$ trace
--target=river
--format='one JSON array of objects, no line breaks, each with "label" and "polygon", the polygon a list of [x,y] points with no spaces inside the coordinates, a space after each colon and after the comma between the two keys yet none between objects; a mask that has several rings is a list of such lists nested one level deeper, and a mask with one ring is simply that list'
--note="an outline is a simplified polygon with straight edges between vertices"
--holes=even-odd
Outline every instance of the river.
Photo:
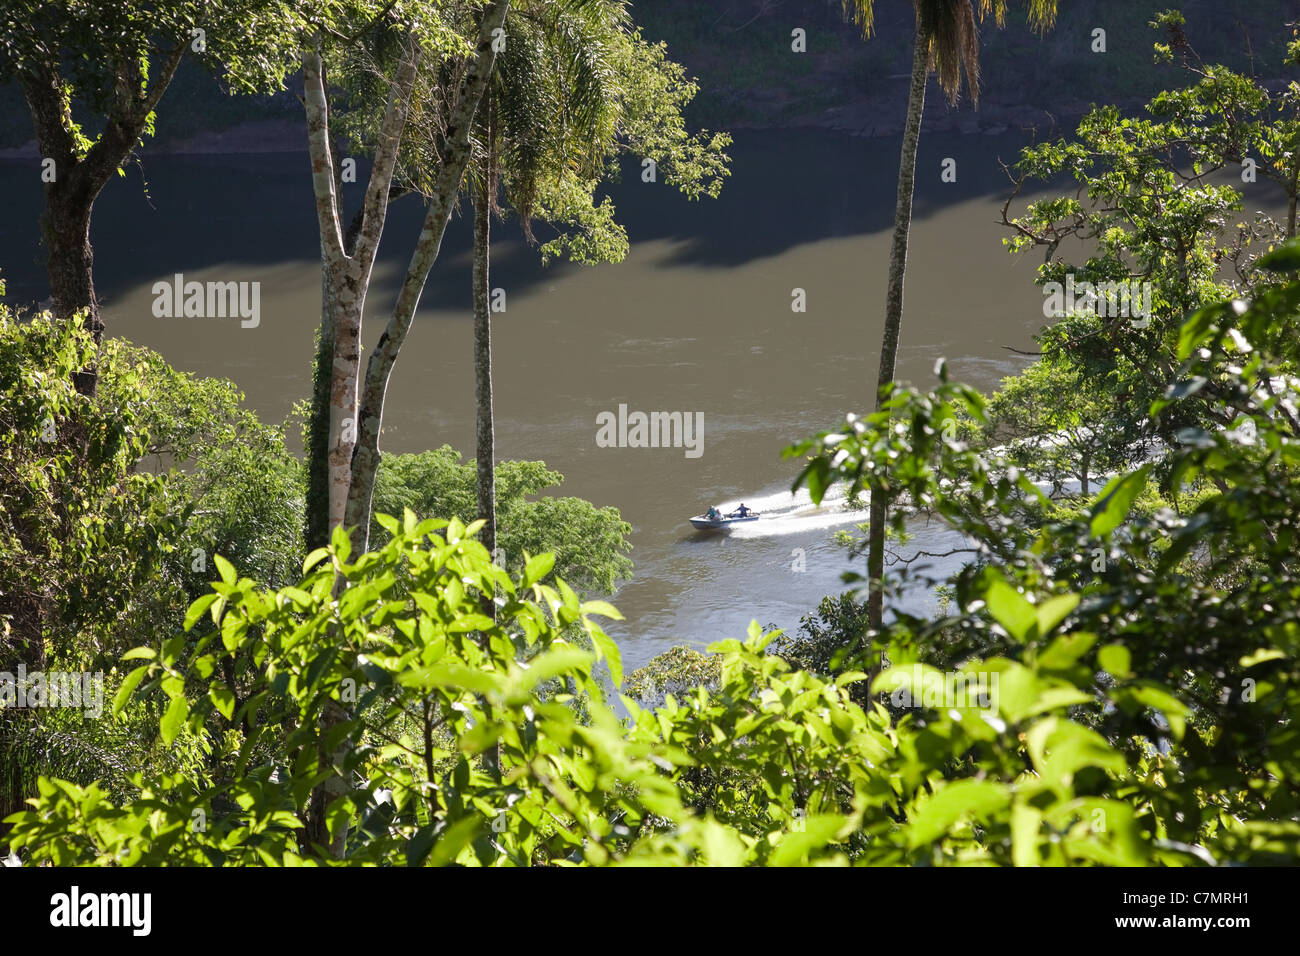
[{"label": "river", "polygon": [[[506,290],[506,310],[493,318],[498,458],[540,459],[567,476],[560,492],[618,508],[632,525],[634,574],[613,599],[627,619],[612,626],[630,669],[679,642],[697,645],[742,634],[750,620],[791,628],[826,595],[838,593],[850,561],[831,535],[864,517],[835,506],[819,509],[787,492],[797,467],[779,454],[786,445],[868,406],[876,373],[898,161],[898,142],[790,129],[740,133],[730,152],[734,170],[719,199],[687,202],[663,183],[643,183],[636,165],[610,190],[633,244],[625,263],[589,268],[561,265],[543,269],[510,222],[494,225],[492,285]],[[278,420],[309,390],[313,332],[319,320],[318,244],[306,154],[154,156],[125,177],[110,184],[97,205],[93,230],[97,283],[109,332],[156,349],[179,369],[234,379],[265,419]],[[1042,295],[1031,282],[1037,258],[1012,259],[1002,247],[998,213],[1009,187],[997,161],[1015,159],[1019,136],[923,136],[898,375],[928,385],[936,358],[947,357],[953,376],[987,390],[1028,361],[1003,347],[1030,350],[1042,319]],[[454,220],[388,392],[383,449],[411,453],[448,443],[472,455],[474,424],[469,229]],[[0,194],[10,198],[0,256],[12,303],[46,296],[38,238],[39,166],[34,162],[0,164]],[[260,281],[260,324],[243,329],[236,319],[156,318],[152,286],[176,273],[192,281]],[[632,410],[703,414],[703,447],[697,458],[682,448],[598,447],[597,415]],[[366,343],[376,340],[419,228],[422,209],[406,198],[390,214],[367,308]],[[696,534],[685,520],[709,506],[743,501],[768,517],[728,535]],[[956,159],[957,182],[941,182],[943,159]],[[921,527],[912,548],[932,546],[934,530]],[[794,289],[805,290],[806,312],[792,311]],[[355,210],[365,175],[345,195]],[[928,596],[913,593],[908,604],[924,608]]]}]

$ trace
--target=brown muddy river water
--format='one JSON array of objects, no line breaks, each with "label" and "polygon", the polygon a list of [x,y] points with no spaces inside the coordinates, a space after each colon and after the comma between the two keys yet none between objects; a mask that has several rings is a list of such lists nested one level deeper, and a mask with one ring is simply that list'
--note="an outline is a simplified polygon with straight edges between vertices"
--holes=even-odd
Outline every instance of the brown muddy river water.
[{"label": "brown muddy river water", "polygon": [[[867,407],[876,375],[899,143],[814,132],[739,133],[732,149],[733,173],[720,199],[688,203],[663,184],[644,184],[633,166],[611,192],[633,243],[627,262],[602,267],[541,266],[512,223],[494,225],[492,284],[506,292],[506,311],[493,317],[498,458],[541,459],[567,476],[560,492],[618,508],[632,525],[634,573],[613,599],[627,619],[612,626],[630,669],[677,643],[703,644],[743,634],[749,620],[791,628],[826,595],[839,593],[849,557],[831,536],[865,517],[832,505],[819,509],[788,492],[796,467],[779,455],[785,445]],[[265,419],[280,420],[309,389],[313,332],[319,320],[318,244],[306,154],[160,157],[146,159],[147,197],[136,169],[109,185],[94,212],[96,279],[109,332],[156,349],[182,370],[234,379]],[[1028,350],[1042,321],[1042,295],[1030,280],[1039,258],[1011,259],[996,221],[1008,184],[996,161],[1015,159],[1018,137],[922,136],[899,375],[928,385],[936,358],[947,357],[954,377],[987,389],[1026,361],[1002,346]],[[447,443],[472,453],[474,425],[469,229],[460,219],[451,228],[390,387],[382,448],[411,453]],[[0,256],[12,303],[47,295],[37,242],[40,199],[37,163],[0,165],[0,193],[9,199]],[[244,329],[237,319],[158,318],[151,286],[178,273],[188,281],[260,282],[260,322]],[[600,447],[597,416],[629,412],[677,412],[703,423],[702,444],[689,448]],[[366,342],[376,340],[423,216],[416,200],[405,199],[390,214],[369,301]],[[687,517],[743,501],[766,517],[724,536],[696,533]],[[940,182],[940,164],[945,157],[957,159],[957,183]],[[932,546],[937,529],[920,528],[911,548]],[[921,591],[906,602],[918,611],[934,599]],[[791,311],[795,288],[806,294],[806,312]],[[346,197],[354,210],[364,185],[354,185]]]}]

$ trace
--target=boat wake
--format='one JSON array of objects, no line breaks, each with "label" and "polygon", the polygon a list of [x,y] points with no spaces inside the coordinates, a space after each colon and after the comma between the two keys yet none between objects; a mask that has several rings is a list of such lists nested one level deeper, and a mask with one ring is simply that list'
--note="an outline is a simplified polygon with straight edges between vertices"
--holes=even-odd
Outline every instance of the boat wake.
[{"label": "boat wake", "polygon": [[719,508],[725,513],[732,511],[742,503],[761,514],[760,520],[731,527],[730,532],[731,538],[760,538],[804,533],[817,530],[851,526],[868,520],[867,508],[851,508],[845,500],[844,492],[841,488],[830,490],[820,506],[814,505],[807,491],[803,489],[794,494],[786,490],[753,497],[738,498],[719,504]]}]

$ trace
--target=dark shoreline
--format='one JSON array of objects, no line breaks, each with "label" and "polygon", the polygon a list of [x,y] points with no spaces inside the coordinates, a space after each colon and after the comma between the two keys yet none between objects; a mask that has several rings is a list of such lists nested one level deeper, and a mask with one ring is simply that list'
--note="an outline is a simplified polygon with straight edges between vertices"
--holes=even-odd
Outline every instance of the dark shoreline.
[{"label": "dark shoreline", "polygon": [[[155,155],[203,155],[306,152],[305,121],[301,119],[276,118],[244,121],[221,129],[203,131],[192,136],[146,142],[145,153]],[[1042,135],[1058,135],[1073,127],[1083,112],[1063,117],[1035,107],[985,104],[979,110],[957,109],[929,114],[923,122],[923,133],[949,133],[997,135],[1016,129],[1036,130]],[[901,136],[904,117],[886,118],[878,103],[832,108],[803,122],[779,124],[737,123],[727,129],[750,131],[812,129],[843,133],[857,137],[889,139]],[[26,161],[40,158],[35,138],[20,145],[0,148],[0,161]]]}]

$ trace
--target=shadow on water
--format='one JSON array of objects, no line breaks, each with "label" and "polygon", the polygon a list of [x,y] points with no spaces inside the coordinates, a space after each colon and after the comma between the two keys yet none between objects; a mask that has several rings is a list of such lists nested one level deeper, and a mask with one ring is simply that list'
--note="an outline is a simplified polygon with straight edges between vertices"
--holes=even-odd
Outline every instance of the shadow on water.
[{"label": "shadow on water", "polygon": [[[606,188],[633,243],[665,239],[674,246],[661,265],[733,266],[774,256],[806,243],[887,230],[892,226],[898,158],[897,140],[859,138],[818,130],[741,131],[730,150],[732,173],[718,198],[689,202],[665,182],[642,183],[639,161],[626,160],[621,181]],[[96,204],[92,230],[97,290],[107,305],[126,289],[219,264],[318,263],[318,239],[306,153],[157,156],[145,159],[107,187]],[[939,214],[956,203],[1010,191],[997,160],[1012,161],[1024,139],[1019,133],[996,136],[936,134],[921,138],[914,217],[919,221]],[[38,230],[42,199],[38,167],[32,162],[0,162],[0,194],[6,198],[7,227],[0,239],[0,268],[8,281],[11,302],[36,302],[48,294]],[[373,304],[384,309],[391,303],[425,213],[418,197],[406,197],[391,206],[376,271]],[[422,302],[442,310],[469,307],[470,231],[461,209],[450,225]],[[579,268],[562,263],[546,268],[521,239],[516,220],[495,225],[494,269],[519,293]],[[360,203],[368,168],[359,163],[358,183],[343,187],[349,217]],[[940,182],[940,164],[948,156],[957,162],[957,182]],[[537,231],[542,242],[553,234],[542,224]]]}]

